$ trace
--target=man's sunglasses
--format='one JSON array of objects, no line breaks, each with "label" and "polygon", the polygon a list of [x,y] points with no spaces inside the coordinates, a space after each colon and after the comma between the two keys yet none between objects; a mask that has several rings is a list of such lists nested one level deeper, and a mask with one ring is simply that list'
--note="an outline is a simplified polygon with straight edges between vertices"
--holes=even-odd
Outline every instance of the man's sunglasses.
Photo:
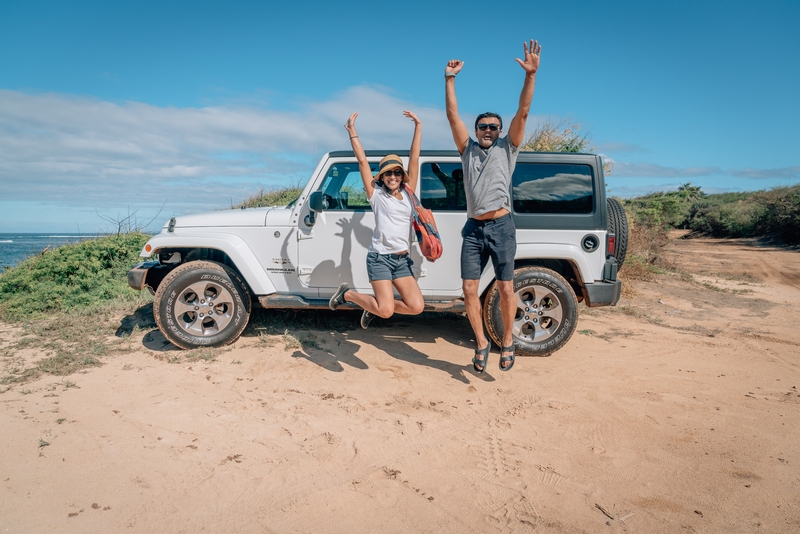
[{"label": "man's sunglasses", "polygon": [[488,124],[482,123],[477,125],[478,130],[483,131],[484,131],[488,128],[490,131],[495,132],[499,130],[499,126],[495,124]]},{"label": "man's sunglasses", "polygon": [[382,173],[382,176],[388,177],[393,176],[398,177],[402,177],[404,174],[402,170],[398,168],[396,168]]}]

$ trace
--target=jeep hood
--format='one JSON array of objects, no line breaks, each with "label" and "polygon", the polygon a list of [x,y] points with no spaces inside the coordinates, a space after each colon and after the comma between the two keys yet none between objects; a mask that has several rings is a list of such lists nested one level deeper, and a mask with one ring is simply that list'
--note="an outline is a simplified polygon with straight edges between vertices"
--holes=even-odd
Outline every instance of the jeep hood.
[{"label": "jeep hood", "polygon": [[[266,222],[267,213],[273,209],[272,207],[241,209],[217,211],[205,213],[180,216],[174,218],[175,221],[174,228],[220,227],[242,227],[265,226]],[[169,227],[171,221],[167,221],[163,228],[165,229]]]}]

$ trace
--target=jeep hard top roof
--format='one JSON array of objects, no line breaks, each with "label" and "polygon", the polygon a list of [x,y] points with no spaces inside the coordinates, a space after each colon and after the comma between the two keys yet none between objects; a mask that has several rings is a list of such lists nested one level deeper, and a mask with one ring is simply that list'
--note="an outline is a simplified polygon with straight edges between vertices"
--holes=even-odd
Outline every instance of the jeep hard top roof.
[{"label": "jeep hard top roof", "polygon": [[[443,156],[456,157],[460,157],[458,150],[420,150],[420,157],[438,157]],[[402,157],[407,157],[409,154],[409,150],[365,150],[366,157],[373,157],[384,156],[388,154],[395,154]],[[520,154],[549,154],[587,156],[596,156],[596,154],[590,153],[547,152],[521,151]],[[353,150],[329,151],[329,157],[355,157]]]}]

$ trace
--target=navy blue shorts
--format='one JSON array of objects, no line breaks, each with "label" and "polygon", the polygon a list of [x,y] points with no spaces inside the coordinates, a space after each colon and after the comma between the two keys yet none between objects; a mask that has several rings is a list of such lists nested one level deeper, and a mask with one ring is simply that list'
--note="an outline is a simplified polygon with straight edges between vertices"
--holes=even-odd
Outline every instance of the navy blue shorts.
[{"label": "navy blue shorts", "polygon": [[510,213],[496,219],[484,220],[468,219],[461,233],[463,239],[461,253],[461,278],[465,280],[478,280],[491,256],[497,280],[509,281],[514,279],[514,262],[516,251],[516,229]]},{"label": "navy blue shorts", "polygon": [[370,282],[381,280],[387,280],[392,281],[399,278],[413,276],[412,268],[413,261],[407,252],[403,254],[380,254],[376,252],[368,252],[367,257],[367,269]]}]

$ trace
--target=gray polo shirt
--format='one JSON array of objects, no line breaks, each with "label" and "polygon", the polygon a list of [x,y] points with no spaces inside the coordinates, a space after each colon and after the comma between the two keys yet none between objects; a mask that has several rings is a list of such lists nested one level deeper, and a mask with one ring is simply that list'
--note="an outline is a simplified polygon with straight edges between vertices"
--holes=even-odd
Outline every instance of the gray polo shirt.
[{"label": "gray polo shirt", "polygon": [[467,203],[468,217],[474,218],[491,211],[503,208],[511,211],[511,203],[510,194],[511,180],[519,151],[506,136],[497,140],[495,144],[487,150],[482,148],[472,137],[467,142],[461,157],[464,174],[464,186]]}]

